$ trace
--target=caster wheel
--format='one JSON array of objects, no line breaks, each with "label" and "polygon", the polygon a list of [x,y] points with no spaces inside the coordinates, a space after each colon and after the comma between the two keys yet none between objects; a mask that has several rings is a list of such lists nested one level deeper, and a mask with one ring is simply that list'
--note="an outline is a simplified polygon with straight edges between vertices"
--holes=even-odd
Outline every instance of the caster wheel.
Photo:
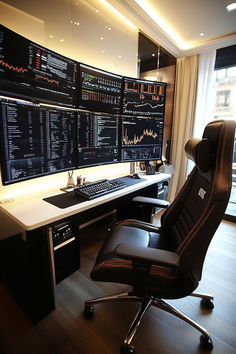
[{"label": "caster wheel", "polygon": [[88,305],[86,306],[85,304],[84,313],[84,317],[88,318],[92,318],[94,315],[94,309],[92,305]]},{"label": "caster wheel", "polygon": [[214,309],[214,304],[212,300],[206,299],[202,299],[201,301],[201,305],[207,309],[210,310]]},{"label": "caster wheel", "polygon": [[135,347],[132,345],[125,344],[121,346],[120,350],[120,354],[135,354],[136,350],[135,352]]},{"label": "caster wheel", "polygon": [[207,337],[202,334],[200,337],[200,343],[203,349],[210,351],[213,349],[213,343],[211,337]]}]

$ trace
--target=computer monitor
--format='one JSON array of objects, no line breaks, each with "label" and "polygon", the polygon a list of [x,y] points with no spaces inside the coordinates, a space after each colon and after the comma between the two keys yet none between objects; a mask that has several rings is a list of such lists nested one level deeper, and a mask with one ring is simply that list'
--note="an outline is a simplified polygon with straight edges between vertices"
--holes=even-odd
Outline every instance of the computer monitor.
[{"label": "computer monitor", "polygon": [[161,159],[162,155],[163,133],[163,127],[164,125],[163,118],[155,117],[126,116],[125,116],[121,116],[121,155],[120,159],[122,162],[135,161],[140,161],[157,160]]},{"label": "computer monitor", "polygon": [[123,91],[122,110],[122,114],[135,115],[164,117],[165,111],[165,103],[166,87],[166,83],[162,82],[151,81],[127,77],[123,77]]},{"label": "computer monitor", "polygon": [[72,107],[75,107],[76,89],[77,63],[73,60],[59,54],[33,42],[1,25],[0,26],[0,77],[1,83],[0,90],[0,94],[25,99],[32,99],[37,102],[43,102]]},{"label": "computer monitor", "polygon": [[31,102],[0,97],[0,120],[1,158],[2,182],[4,186],[12,183],[26,180],[31,178],[38,177],[53,173],[75,168],[76,164],[75,153],[75,118],[74,111],[57,108],[42,107]]},{"label": "computer monitor", "polygon": [[122,76],[115,74],[96,68],[80,63],[79,66],[79,91],[78,106],[79,108],[93,111],[98,112],[103,112],[116,114],[120,113],[121,98],[122,80]]},{"label": "computer monitor", "polygon": [[91,112],[79,111],[78,114],[77,140],[78,146],[78,167],[93,166],[101,164],[105,164],[114,163],[118,162],[119,155],[118,150],[118,126],[119,124],[117,115],[111,115],[103,113],[95,113]]}]

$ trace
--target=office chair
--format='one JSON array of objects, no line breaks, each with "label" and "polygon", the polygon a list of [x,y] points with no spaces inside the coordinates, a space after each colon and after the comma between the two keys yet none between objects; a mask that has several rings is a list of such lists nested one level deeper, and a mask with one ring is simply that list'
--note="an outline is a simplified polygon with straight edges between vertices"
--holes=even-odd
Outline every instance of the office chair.
[{"label": "office chair", "polygon": [[170,313],[180,318],[201,332],[200,341],[201,346],[207,350],[212,350],[213,346],[212,340],[207,330],[162,299],[177,299],[190,295],[202,298],[202,305],[209,309],[213,309],[213,295],[194,293],[201,279],[204,260],[209,244],[224,214],[230,195],[232,175],[232,158],[235,122],[219,120],[209,123],[205,128],[202,139],[190,139],[185,146],[185,150],[187,157],[196,163],[177,197],[164,212],[161,218],[161,224],[159,228],[150,223],[134,219],[119,221],[109,230],[108,235],[99,253],[91,274],[91,278],[96,281],[103,281],[120,283],[132,286],[132,290],[114,295],[86,301],[84,313],[87,317],[93,316],[93,305],[104,302],[113,301],[136,301],[141,302],[141,306],[133,321],[121,348],[121,353],[135,353],[135,349],[131,342],[145,311],[152,305]]}]

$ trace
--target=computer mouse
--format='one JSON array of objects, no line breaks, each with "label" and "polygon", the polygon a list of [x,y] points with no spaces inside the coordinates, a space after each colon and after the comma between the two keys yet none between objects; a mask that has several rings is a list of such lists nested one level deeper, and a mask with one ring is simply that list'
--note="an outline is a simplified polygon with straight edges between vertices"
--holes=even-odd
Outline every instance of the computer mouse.
[{"label": "computer mouse", "polygon": [[133,174],[131,177],[134,179],[141,179],[140,175],[137,173]]}]

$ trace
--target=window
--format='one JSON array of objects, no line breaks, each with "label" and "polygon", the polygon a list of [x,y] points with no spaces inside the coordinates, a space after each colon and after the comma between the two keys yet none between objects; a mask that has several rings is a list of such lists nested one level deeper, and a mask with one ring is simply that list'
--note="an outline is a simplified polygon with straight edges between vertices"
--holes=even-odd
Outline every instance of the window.
[{"label": "window", "polygon": [[233,67],[220,69],[214,71],[214,76],[212,90],[213,88],[213,109],[211,115],[212,119],[236,119],[236,100],[233,99],[236,97],[236,66]]},{"label": "window", "polygon": [[225,90],[221,91],[217,91],[216,94],[216,100],[215,107],[229,107],[230,105],[230,90]]},{"label": "window", "polygon": [[[236,100],[233,98],[236,97],[236,61],[235,52],[236,46],[232,46],[230,47],[222,48],[216,52],[216,58],[214,75],[213,88],[214,103],[213,110],[211,115],[212,119],[231,119],[236,120]],[[225,218],[231,221],[235,221],[236,217],[236,137],[235,135],[234,149],[233,154],[232,177],[232,185],[231,194],[228,206],[225,214],[226,214]]]}]

